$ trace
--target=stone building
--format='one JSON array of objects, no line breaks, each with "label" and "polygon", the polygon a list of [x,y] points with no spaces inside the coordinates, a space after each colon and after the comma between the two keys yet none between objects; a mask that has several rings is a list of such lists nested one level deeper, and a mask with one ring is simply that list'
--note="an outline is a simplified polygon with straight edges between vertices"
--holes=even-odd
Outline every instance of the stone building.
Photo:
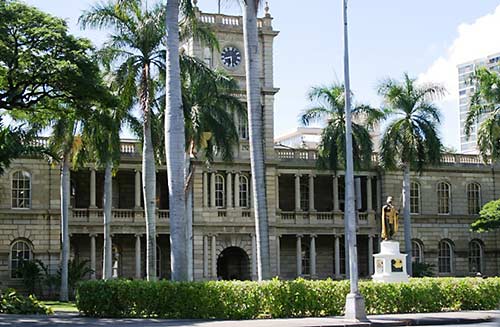
[{"label": "stone building", "polygon": [[[316,150],[275,147],[273,131],[273,97],[278,91],[273,82],[273,40],[279,33],[272,28],[272,19],[267,9],[265,16],[259,20],[261,65],[262,103],[264,114],[266,165],[266,190],[253,190],[251,184],[247,123],[242,119],[239,123],[241,141],[232,163],[217,161],[208,166],[201,160],[194,160],[195,168],[193,207],[193,275],[195,280],[214,279],[256,279],[256,244],[252,200],[252,192],[266,191],[268,205],[272,274],[288,280],[300,276],[308,278],[345,278],[344,221],[344,173],[316,169]],[[487,275],[497,275],[499,270],[497,233],[476,234],[469,231],[469,225],[476,217],[481,205],[499,196],[494,187],[500,184],[500,167],[485,166],[475,155],[448,154],[443,159],[443,164],[412,175],[411,202],[414,259],[434,265],[437,275],[471,275],[479,271]],[[41,259],[55,274],[60,260],[60,231],[59,168],[37,158],[16,159],[7,172],[0,177],[0,280],[3,286],[22,286],[15,269],[22,259]],[[112,223],[113,273],[114,277],[143,278],[145,271],[145,225],[141,187],[141,159],[139,145],[130,139],[121,142],[121,162],[113,181],[113,219]],[[103,213],[103,172],[89,166],[71,172],[71,211],[69,224],[72,257],[79,260],[88,260],[96,278],[102,277]],[[396,207],[401,205],[402,172],[381,171],[374,154],[372,169],[356,172],[356,201],[358,228],[359,273],[366,278],[373,273],[372,256],[379,246],[379,212],[387,195],[394,195]],[[198,12],[199,20],[212,25],[220,41],[221,54],[192,40],[182,45],[184,51],[200,58],[213,67],[225,68],[244,87],[245,73],[241,17]],[[162,278],[170,278],[169,215],[166,169],[160,166],[157,171],[157,227],[158,275]],[[401,231],[398,235],[404,250],[403,236]]]}]

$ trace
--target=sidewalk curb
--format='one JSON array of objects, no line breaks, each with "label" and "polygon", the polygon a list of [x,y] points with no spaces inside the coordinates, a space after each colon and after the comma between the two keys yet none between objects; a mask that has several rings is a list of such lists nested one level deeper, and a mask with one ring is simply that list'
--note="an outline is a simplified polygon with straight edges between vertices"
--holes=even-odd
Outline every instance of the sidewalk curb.
[{"label": "sidewalk curb", "polygon": [[[376,321],[378,320],[371,321],[369,326],[377,327],[390,326],[415,326],[444,325],[471,324],[469,325],[490,322],[494,321],[496,319],[492,317],[488,317],[486,318],[435,318],[413,319],[407,319],[388,321]],[[356,324],[352,326],[357,326]]]}]

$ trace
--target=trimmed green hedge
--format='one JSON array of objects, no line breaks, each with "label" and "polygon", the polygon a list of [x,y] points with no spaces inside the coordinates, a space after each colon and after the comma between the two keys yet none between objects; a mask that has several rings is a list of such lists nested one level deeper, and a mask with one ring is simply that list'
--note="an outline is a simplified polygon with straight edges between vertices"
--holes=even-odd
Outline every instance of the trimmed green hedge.
[{"label": "trimmed green hedge", "polygon": [[[346,294],[349,290],[349,282],[328,280],[314,281],[299,279],[292,281],[275,280],[264,282],[214,281],[202,282],[172,282],[168,281],[150,282],[139,280],[94,280],[80,283],[77,289],[77,307],[84,315],[98,317],[135,317],[248,319],[260,317],[280,318],[285,317],[332,316],[343,314]],[[366,281],[360,282],[360,292],[364,295],[367,312],[371,314],[429,312],[467,310],[487,310],[496,309],[500,301],[500,278],[424,278],[411,279],[409,283],[383,284]]]}]

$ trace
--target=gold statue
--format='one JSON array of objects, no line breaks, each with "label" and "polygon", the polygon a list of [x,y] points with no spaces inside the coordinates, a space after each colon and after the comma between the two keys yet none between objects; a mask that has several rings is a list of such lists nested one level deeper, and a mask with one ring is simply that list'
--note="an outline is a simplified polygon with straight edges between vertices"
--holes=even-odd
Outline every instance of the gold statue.
[{"label": "gold statue", "polygon": [[398,213],[397,209],[393,206],[392,202],[392,198],[393,197],[389,196],[386,201],[386,205],[383,206],[382,211],[382,227],[381,238],[384,240],[391,240],[393,236],[398,230]]}]

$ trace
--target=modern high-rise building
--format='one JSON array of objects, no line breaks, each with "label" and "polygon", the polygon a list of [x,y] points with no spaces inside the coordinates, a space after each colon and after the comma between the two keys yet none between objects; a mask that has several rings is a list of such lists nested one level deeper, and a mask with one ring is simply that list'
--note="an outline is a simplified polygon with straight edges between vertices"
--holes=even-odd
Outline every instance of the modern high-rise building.
[{"label": "modern high-rise building", "polygon": [[464,128],[466,119],[470,104],[471,97],[475,91],[475,86],[471,79],[472,75],[478,67],[486,67],[495,71],[500,71],[500,52],[492,55],[471,61],[458,65],[459,99],[460,121],[460,135],[461,153],[477,153],[477,130],[481,122],[481,118],[478,122],[472,129],[471,134],[469,138],[466,137]]}]

